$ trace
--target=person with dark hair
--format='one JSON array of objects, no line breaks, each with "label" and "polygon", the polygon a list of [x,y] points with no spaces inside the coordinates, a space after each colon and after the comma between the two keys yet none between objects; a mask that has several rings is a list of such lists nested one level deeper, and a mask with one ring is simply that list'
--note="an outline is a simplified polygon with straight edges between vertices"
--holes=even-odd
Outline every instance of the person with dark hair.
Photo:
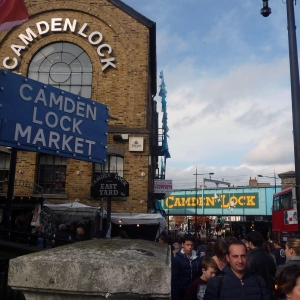
[{"label": "person with dark hair", "polygon": [[214,244],[214,254],[216,254],[212,257],[215,261],[218,267],[217,274],[220,273],[227,264],[226,256],[227,250],[227,241],[222,239],[218,239]]},{"label": "person with dark hair", "polygon": [[242,241],[236,240],[232,240],[228,245],[226,259],[228,263],[219,275],[212,278],[208,281],[204,296],[204,300],[256,300],[268,300],[270,299],[265,281],[258,275],[253,273],[251,269],[247,265],[247,250],[245,245]]},{"label": "person with dark hair", "polygon": [[167,239],[164,235],[160,235],[158,239],[159,244],[160,243],[163,243],[167,244]]},{"label": "person with dark hair", "polygon": [[280,274],[278,278],[277,284],[277,288],[275,292],[275,300],[281,300],[285,299],[290,300],[299,300],[300,298],[300,266],[298,265],[291,265],[284,268],[284,269]]},{"label": "person with dark hair", "polygon": [[203,300],[207,283],[208,280],[216,275],[217,270],[217,266],[215,261],[210,257],[204,257],[202,260],[202,275],[191,283],[184,298],[184,300]]},{"label": "person with dark hair", "polygon": [[174,243],[173,244],[174,249],[173,253],[175,257],[180,250],[181,248],[180,240],[180,237],[176,236],[174,239]]},{"label": "person with dark hair", "polygon": [[194,235],[188,234],[182,237],[181,243],[182,248],[177,254],[172,261],[172,267],[171,290],[171,300],[182,300],[189,286],[195,279],[201,275],[201,259],[196,255],[196,251],[193,250],[194,246]]},{"label": "person with dark hair", "polygon": [[197,255],[201,256],[200,257],[205,255],[206,248],[205,241],[204,239],[200,239],[198,242],[197,253]]},{"label": "person with dark hair", "polygon": [[274,254],[276,261],[277,266],[282,265],[284,265],[286,261],[286,258],[285,251],[278,242],[274,241],[273,245],[274,245],[273,249],[270,251]]},{"label": "person with dark hair", "polygon": [[276,265],[273,259],[270,254],[263,250],[264,239],[261,233],[257,231],[253,231],[248,233],[245,239],[249,242],[249,247],[250,249],[248,253],[248,267],[263,278],[266,281],[269,292],[272,298],[274,292],[275,284],[274,280],[276,272]]},{"label": "person with dark hair", "polygon": [[212,242],[209,242],[206,246],[205,257],[211,257],[215,256],[214,249],[214,244],[216,243]]},{"label": "person with dark hair", "polygon": [[262,248],[262,249],[270,255],[273,259],[276,265],[276,259],[274,254],[272,252],[271,254],[270,243],[266,241],[264,241]]}]

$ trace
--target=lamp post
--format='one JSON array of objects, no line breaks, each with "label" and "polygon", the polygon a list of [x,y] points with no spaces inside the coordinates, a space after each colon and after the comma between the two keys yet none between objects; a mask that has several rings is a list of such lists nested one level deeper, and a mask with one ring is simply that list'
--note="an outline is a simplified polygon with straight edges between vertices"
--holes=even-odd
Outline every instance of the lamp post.
[{"label": "lamp post", "polygon": [[[197,166],[196,169],[196,173],[192,175],[195,175],[196,176],[195,189],[196,195],[196,199],[195,216],[195,225],[194,227],[195,231],[194,235],[196,236],[197,234],[196,230],[197,226],[197,216],[198,200],[198,189],[197,176],[200,175],[214,175],[214,173],[213,172],[207,173],[200,173],[202,174],[197,173]],[[202,197],[202,207],[203,205],[203,195]],[[202,188],[202,196],[203,194],[203,186]]]},{"label": "lamp post", "polygon": [[[296,193],[297,209],[297,213],[298,221],[300,218],[300,153],[300,97],[299,74],[298,58],[297,49],[296,28],[295,23],[294,4],[294,0],[286,0],[288,30],[289,53],[290,65],[291,91],[292,105],[293,127],[294,151],[295,170],[296,178]],[[268,6],[268,0],[263,0],[263,8],[260,13],[265,17],[269,16],[271,14],[271,10]],[[300,223],[298,223],[298,239],[300,236]]]},{"label": "lamp post", "polygon": [[269,176],[257,175],[258,177],[269,178],[273,178],[274,180],[275,185],[274,186],[275,194],[277,192],[276,189],[276,179],[280,179],[277,177],[276,176],[274,172],[274,176]]}]

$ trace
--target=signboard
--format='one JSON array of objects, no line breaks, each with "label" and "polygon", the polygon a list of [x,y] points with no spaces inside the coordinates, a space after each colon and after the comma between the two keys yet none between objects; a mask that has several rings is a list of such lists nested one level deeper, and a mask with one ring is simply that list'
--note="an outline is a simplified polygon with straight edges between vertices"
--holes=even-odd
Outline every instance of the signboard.
[{"label": "signboard", "polygon": [[295,210],[286,210],[288,211],[284,211],[284,224],[287,225],[298,224],[297,211]]},{"label": "signboard", "polygon": [[225,193],[216,194],[209,194],[204,196],[204,202],[202,199],[201,192],[200,190],[200,195],[196,197],[195,194],[187,194],[183,196],[174,196],[172,195],[165,198],[164,203],[164,209],[178,209],[196,207],[202,207],[202,204],[206,209],[211,208],[211,209],[222,208],[226,208],[230,210],[237,208],[245,208],[243,209],[252,208],[259,208],[258,193],[244,194],[246,193],[235,193],[234,195]]},{"label": "signboard", "polygon": [[144,138],[142,137],[129,137],[129,151],[136,151],[141,152],[143,151],[144,143]]},{"label": "signboard", "polygon": [[0,70],[0,145],[13,147],[19,149],[45,153],[99,163],[105,164],[107,143],[108,122],[108,106],[53,87],[8,71]]},{"label": "signboard", "polygon": [[172,180],[165,180],[155,179],[154,182],[154,193],[171,193],[172,191]]},{"label": "signboard", "polygon": [[91,195],[93,198],[110,197],[128,197],[129,195],[129,183],[122,177],[117,174],[103,174],[98,177],[94,182],[91,187],[90,192],[91,190]]}]

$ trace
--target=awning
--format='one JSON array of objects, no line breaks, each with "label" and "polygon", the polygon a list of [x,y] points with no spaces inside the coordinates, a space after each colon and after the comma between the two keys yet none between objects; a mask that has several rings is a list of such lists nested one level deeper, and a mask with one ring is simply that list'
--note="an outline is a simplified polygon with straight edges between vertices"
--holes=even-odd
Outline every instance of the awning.
[{"label": "awning", "polygon": [[[85,205],[78,202],[70,202],[72,203],[57,204],[53,204],[47,203],[42,206],[47,207],[57,214],[66,215],[74,215],[89,216],[95,213],[99,213],[101,211],[99,207],[94,207]],[[106,211],[104,211],[105,215]]]},{"label": "awning", "polygon": [[162,216],[161,214],[132,214],[116,213],[112,213],[111,216],[111,222],[115,224],[126,225],[140,224],[149,225],[159,225],[159,232],[161,232],[165,229],[166,225],[166,221],[165,220]]}]

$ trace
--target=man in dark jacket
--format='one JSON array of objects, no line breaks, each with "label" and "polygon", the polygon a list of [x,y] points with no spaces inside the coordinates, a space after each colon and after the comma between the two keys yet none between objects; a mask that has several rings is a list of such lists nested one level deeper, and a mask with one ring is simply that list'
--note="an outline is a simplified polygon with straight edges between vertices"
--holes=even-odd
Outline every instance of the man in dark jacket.
[{"label": "man in dark jacket", "polygon": [[273,253],[275,257],[277,266],[282,265],[284,265],[286,261],[286,258],[285,251],[280,245],[280,244],[275,241],[274,242],[274,248]]},{"label": "man in dark jacket", "polygon": [[177,254],[172,261],[172,271],[171,290],[172,300],[182,300],[189,286],[196,278],[201,276],[202,271],[201,266],[201,259],[196,255],[196,251],[193,250],[194,246],[194,239],[193,235],[185,235],[182,239],[182,249]]},{"label": "man in dark jacket", "polygon": [[245,245],[242,241],[234,240],[229,243],[226,258],[229,264],[223,269],[221,274],[212,278],[209,280],[205,291],[204,300],[270,300],[266,284],[262,277],[253,273],[250,268],[247,267],[247,250]]},{"label": "man in dark jacket", "polygon": [[274,280],[276,273],[276,265],[271,255],[262,249],[264,241],[263,237],[261,233],[257,231],[253,231],[248,233],[245,239],[249,242],[249,247],[250,249],[248,253],[248,265],[252,270],[263,278],[266,282],[271,298],[273,294],[275,286],[275,282]]}]

